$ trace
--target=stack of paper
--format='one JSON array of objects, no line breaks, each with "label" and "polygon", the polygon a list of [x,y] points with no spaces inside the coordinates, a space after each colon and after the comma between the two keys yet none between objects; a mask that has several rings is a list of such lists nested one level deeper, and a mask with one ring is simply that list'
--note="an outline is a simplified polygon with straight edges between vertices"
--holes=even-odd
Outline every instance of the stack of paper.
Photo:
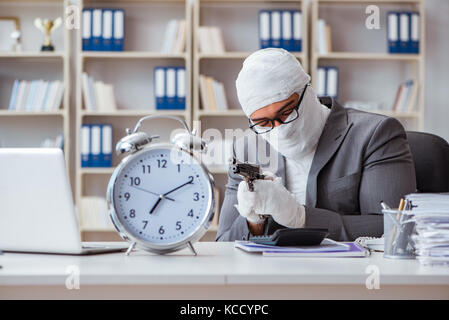
[{"label": "stack of paper", "polygon": [[392,109],[393,111],[402,112],[409,112],[415,110],[416,101],[418,93],[418,83],[414,80],[409,80],[400,84],[397,91],[394,103]]},{"label": "stack of paper", "polygon": [[10,99],[9,110],[26,111],[54,111],[59,109],[62,103],[64,91],[64,84],[60,81],[46,81],[42,80],[24,81],[26,80],[15,80],[13,86]]},{"label": "stack of paper", "polygon": [[327,238],[325,238],[320,245],[316,246],[288,247],[274,246],[259,244],[249,241],[235,241],[235,247],[251,253],[261,253],[265,256],[292,257],[363,257],[369,255],[369,251],[363,248],[359,245],[351,242],[345,243],[340,243]]},{"label": "stack of paper", "polygon": [[411,209],[414,214],[417,234],[412,236],[415,243],[416,253],[419,261],[425,265],[444,265],[449,266],[449,194],[432,194],[410,194],[405,197],[410,202]]},{"label": "stack of paper", "polygon": [[198,32],[199,48],[202,53],[211,54],[223,54],[225,51],[224,41],[222,36],[221,29],[216,27],[201,26],[203,27],[199,27]]},{"label": "stack of paper", "polygon": [[177,20],[173,19],[168,22],[167,27],[165,33],[163,46],[161,51],[164,53],[171,54],[183,53],[185,49],[186,37],[186,24],[185,20]]},{"label": "stack of paper", "polygon": [[113,111],[117,110],[117,109],[113,85],[104,83],[101,81],[95,81],[86,73],[82,73],[82,88],[84,100],[84,105],[86,110],[97,111]]},{"label": "stack of paper", "polygon": [[211,77],[200,75],[200,89],[202,108],[203,110],[220,111],[224,111],[228,109],[228,105],[223,83],[215,80]]},{"label": "stack of paper", "polygon": [[321,19],[320,18],[317,22],[316,31],[316,49],[319,54],[326,54],[332,51],[331,36],[331,31],[330,27],[326,22],[325,20]]}]

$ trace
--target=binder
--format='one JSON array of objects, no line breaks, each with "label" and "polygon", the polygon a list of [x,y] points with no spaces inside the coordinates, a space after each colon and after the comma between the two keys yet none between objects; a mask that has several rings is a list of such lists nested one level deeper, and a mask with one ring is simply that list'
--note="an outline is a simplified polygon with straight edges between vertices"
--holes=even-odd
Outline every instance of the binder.
[{"label": "binder", "polygon": [[111,51],[112,47],[112,41],[113,19],[113,13],[112,9],[103,9],[102,14],[102,41],[101,50],[106,51]]},{"label": "binder", "polygon": [[101,126],[101,145],[100,162],[100,166],[103,167],[112,167],[112,125],[108,124],[104,124],[102,125]]},{"label": "binder", "polygon": [[281,31],[282,33],[281,26],[281,12],[276,10],[275,11],[271,11],[271,47],[280,48],[281,46]]},{"label": "binder", "polygon": [[410,49],[410,53],[417,54],[419,53],[419,36],[420,24],[419,13],[417,12],[413,12],[411,13],[410,24],[410,41],[409,45]]},{"label": "binder", "polygon": [[123,9],[117,9],[113,11],[114,15],[113,22],[113,41],[112,50],[115,51],[123,51],[124,43],[124,23],[125,25],[124,14],[125,14]]},{"label": "binder", "polygon": [[173,67],[168,67],[166,70],[166,103],[165,108],[168,109],[175,109],[176,93],[176,69]]},{"label": "binder", "polygon": [[282,24],[282,43],[281,47],[289,51],[293,51],[294,47],[293,45],[292,28],[292,12],[288,11],[282,11],[282,20],[281,18]]},{"label": "binder", "polygon": [[84,124],[83,124],[81,128],[81,135],[80,139],[81,147],[81,167],[90,167],[90,152],[91,154],[90,148],[91,144],[90,137],[91,136],[90,131],[90,125]]},{"label": "binder", "polygon": [[398,53],[399,51],[399,18],[396,12],[389,12],[387,17],[388,21],[387,25],[388,43],[388,47],[389,53]]},{"label": "binder", "polygon": [[176,70],[176,79],[177,85],[176,96],[177,100],[176,105],[176,109],[184,110],[186,107],[185,103],[186,101],[186,72],[184,67],[178,67]]},{"label": "binder", "polygon": [[294,10],[296,11],[292,11],[293,21],[293,27],[292,25],[293,31],[293,48],[292,50],[296,52],[302,52],[302,12],[299,10]]},{"label": "binder", "polygon": [[165,68],[161,67],[156,67],[154,70],[154,85],[155,99],[155,103],[156,109],[160,110],[161,109],[165,109],[165,90],[166,86],[165,77]]},{"label": "binder", "polygon": [[269,11],[265,10],[261,10],[259,13],[259,28],[260,48],[262,49],[270,47],[270,15]]},{"label": "binder", "polygon": [[91,50],[92,50],[92,39],[91,35],[92,29],[92,9],[87,8],[82,10],[82,16],[82,50],[86,51]]},{"label": "binder", "polygon": [[101,50],[102,38],[102,9],[93,9],[92,14],[92,47],[91,45],[92,50],[97,51]]},{"label": "binder", "polygon": [[101,165],[100,152],[101,154],[101,125],[97,124],[93,124],[90,129],[91,137],[90,142],[91,140],[90,157],[90,163],[92,167],[100,167]]},{"label": "binder", "polygon": [[33,108],[33,104],[36,93],[38,82],[37,80],[33,80],[30,84],[30,88],[28,93],[25,106],[25,110],[32,110]]},{"label": "binder", "polygon": [[409,14],[406,12],[400,12],[399,14],[398,12],[399,26],[399,32],[400,48],[399,52],[402,53],[409,53],[409,41],[410,37],[409,32]]},{"label": "binder", "polygon": [[327,81],[326,86],[326,95],[331,97],[335,99],[337,99],[338,95],[338,71],[337,67],[327,67],[326,70],[326,77]]}]

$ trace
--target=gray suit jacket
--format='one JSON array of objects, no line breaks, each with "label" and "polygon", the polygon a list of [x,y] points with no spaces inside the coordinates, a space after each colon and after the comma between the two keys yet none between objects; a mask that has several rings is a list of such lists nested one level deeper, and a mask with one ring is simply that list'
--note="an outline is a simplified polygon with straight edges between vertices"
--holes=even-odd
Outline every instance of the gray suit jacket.
[{"label": "gray suit jacket", "polygon": [[[317,147],[308,177],[305,208],[306,216],[306,227],[329,229],[329,237],[336,240],[353,240],[360,236],[381,236],[383,232],[383,218],[381,214],[380,201],[383,200],[391,206],[397,206],[401,197],[416,190],[416,181],[413,161],[404,128],[396,119],[384,116],[341,107],[334,99],[324,98],[320,102],[332,108]],[[234,206],[237,202],[237,188],[242,178],[228,171],[228,180],[219,220],[217,241],[247,240],[250,235],[246,219],[240,215]],[[278,165],[276,175],[282,177],[285,186],[285,158],[277,153]],[[277,228],[285,228],[278,224],[270,217],[265,224],[265,234],[272,234]],[[234,151],[234,155],[241,161],[246,161],[249,149],[246,145],[243,156]]]}]

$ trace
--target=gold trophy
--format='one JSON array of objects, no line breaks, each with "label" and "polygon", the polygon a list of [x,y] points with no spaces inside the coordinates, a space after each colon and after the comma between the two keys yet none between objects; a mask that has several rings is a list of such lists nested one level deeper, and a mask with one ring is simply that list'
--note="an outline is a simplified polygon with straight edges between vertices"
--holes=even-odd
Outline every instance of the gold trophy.
[{"label": "gold trophy", "polygon": [[45,36],[44,43],[41,48],[41,51],[54,51],[54,46],[52,45],[50,36],[52,31],[56,30],[61,24],[63,20],[59,17],[54,20],[46,19],[36,18],[34,22],[35,27],[37,28],[44,33]]}]

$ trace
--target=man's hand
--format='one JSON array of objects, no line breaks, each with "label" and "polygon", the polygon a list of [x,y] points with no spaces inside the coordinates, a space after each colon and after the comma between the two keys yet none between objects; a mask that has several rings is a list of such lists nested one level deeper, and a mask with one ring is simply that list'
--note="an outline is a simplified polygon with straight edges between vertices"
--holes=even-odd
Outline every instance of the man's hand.
[{"label": "man's hand", "polygon": [[271,174],[272,180],[254,180],[254,192],[250,192],[244,181],[239,184],[238,192],[237,196],[239,205],[236,206],[242,216],[246,217],[249,222],[258,225],[264,221],[259,215],[271,215],[276,222],[284,226],[292,228],[302,228],[305,224],[305,210],[303,206],[298,203],[292,194],[283,186],[281,178]]}]

